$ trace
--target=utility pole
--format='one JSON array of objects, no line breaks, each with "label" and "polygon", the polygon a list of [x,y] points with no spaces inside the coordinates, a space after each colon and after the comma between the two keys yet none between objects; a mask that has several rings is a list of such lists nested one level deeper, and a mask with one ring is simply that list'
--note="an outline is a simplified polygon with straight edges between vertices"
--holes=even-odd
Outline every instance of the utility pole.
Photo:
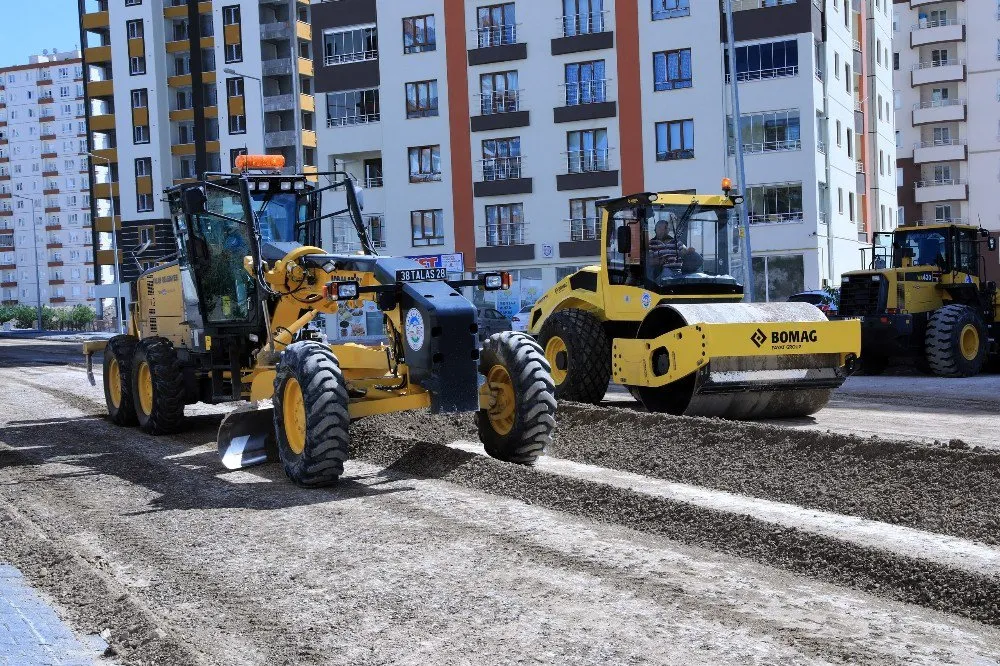
[{"label": "utility pole", "polygon": [[755,279],[752,258],[752,249],[748,209],[746,181],[742,136],[738,78],[736,68],[734,27],[732,4],[732,0],[725,0],[725,13],[726,13],[728,57],[732,100],[737,180],[738,191],[743,198],[743,203],[739,205],[741,230],[743,234],[746,259],[745,264],[745,298],[749,303],[754,301]]}]

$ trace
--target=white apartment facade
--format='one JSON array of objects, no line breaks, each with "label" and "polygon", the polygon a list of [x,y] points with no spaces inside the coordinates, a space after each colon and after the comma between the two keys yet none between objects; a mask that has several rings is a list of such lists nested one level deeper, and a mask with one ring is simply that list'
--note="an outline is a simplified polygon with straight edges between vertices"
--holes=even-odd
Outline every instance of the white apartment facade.
[{"label": "white apartment facade", "polygon": [[1000,167],[1000,4],[986,0],[964,1],[896,0],[893,5],[895,111],[897,127],[899,197],[902,206],[901,221],[908,225],[932,222],[979,224],[990,229],[1000,229],[1000,217],[993,202]]},{"label": "white apartment facade", "polygon": [[59,307],[93,303],[94,259],[91,244],[91,217],[87,171],[82,72],[79,50],[46,52],[30,57],[28,64],[0,69],[0,299],[5,304],[49,305]]},{"label": "white apartment facade", "polygon": [[[195,178],[205,171],[231,171],[236,155],[247,153],[283,154],[288,171],[316,171],[311,41],[308,3],[301,0],[215,0],[190,3],[186,0],[79,0],[87,99],[90,149],[93,153],[95,237],[100,299],[118,295],[117,272],[126,283],[162,259],[173,255],[176,249],[163,189]],[[196,16],[197,31],[192,29],[192,15]]]},{"label": "white apartment facade", "polygon": [[[389,254],[441,258],[458,270],[513,269],[519,279],[507,312],[529,303],[562,276],[599,259],[595,199],[639,191],[718,191],[721,177],[735,175],[728,125],[732,114],[722,16],[716,7],[682,0],[566,0],[552,3],[426,0],[405,3],[343,0],[313,3],[318,100],[327,117],[319,129],[320,161],[348,170],[370,185],[366,210],[380,243]],[[890,55],[891,13],[884,0],[746,1],[734,3],[736,48],[754,258],[757,270],[756,299],[781,300],[794,291],[838,284],[841,272],[862,267],[860,250],[874,231],[892,229],[896,215],[895,154]],[[334,235],[349,248],[351,231],[341,228]]]}]

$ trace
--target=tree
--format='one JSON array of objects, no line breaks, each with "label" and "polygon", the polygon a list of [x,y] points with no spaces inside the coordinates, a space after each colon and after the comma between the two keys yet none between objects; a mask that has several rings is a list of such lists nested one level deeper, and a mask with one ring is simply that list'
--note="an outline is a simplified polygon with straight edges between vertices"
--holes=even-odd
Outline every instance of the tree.
[{"label": "tree", "polygon": [[18,328],[34,328],[37,324],[37,311],[35,307],[21,304],[13,307],[13,317],[15,324]]},{"label": "tree", "polygon": [[71,327],[77,330],[81,330],[90,326],[96,319],[96,313],[89,305],[79,304],[70,309],[69,315],[69,320]]}]

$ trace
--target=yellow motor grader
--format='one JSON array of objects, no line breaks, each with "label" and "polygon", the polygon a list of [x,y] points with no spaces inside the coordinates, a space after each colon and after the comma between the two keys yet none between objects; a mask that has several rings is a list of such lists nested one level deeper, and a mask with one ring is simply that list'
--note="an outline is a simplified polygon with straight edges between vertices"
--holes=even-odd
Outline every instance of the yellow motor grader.
[{"label": "yellow motor grader", "polygon": [[853,369],[860,350],[860,327],[857,321],[829,322],[820,310],[806,303],[742,303],[744,287],[736,276],[733,248],[739,243],[732,215],[738,197],[731,197],[725,183],[723,195],[693,195],[644,193],[600,201],[601,229],[601,265],[586,267],[559,282],[538,301],[530,316],[529,332],[536,336],[552,368],[557,398],[598,404],[604,397],[610,380],[623,385],[650,411],[687,415],[748,419],[807,415],[821,409]]},{"label": "yellow motor grader", "polygon": [[[137,425],[154,436],[182,429],[186,404],[241,401],[249,404],[226,416],[219,430],[218,445],[223,464],[233,470],[279,457],[289,478],[302,486],[324,486],[339,478],[348,455],[350,422],[361,417],[427,408],[434,412],[475,412],[479,434],[487,453],[502,460],[531,465],[551,441],[555,409],[554,386],[542,351],[528,335],[508,332],[493,335],[480,347],[475,307],[459,291],[469,285],[497,291],[510,285],[506,273],[483,273],[475,280],[448,281],[443,269],[428,269],[409,259],[377,256],[368,238],[354,181],[343,172],[319,173],[330,184],[316,187],[303,175],[288,176],[259,166],[278,167],[273,156],[240,156],[241,174],[208,174],[200,181],[166,189],[178,246],[177,260],[148,270],[134,282],[128,333],[84,348],[90,372],[92,354],[104,349],[104,391],[111,420],[121,426]],[[319,314],[336,314],[341,307],[359,308],[371,300],[383,314],[387,344],[326,344],[310,325]],[[321,220],[343,214],[351,218],[364,253],[332,255],[318,247]],[[343,192],[348,208],[322,215],[320,197],[327,191]]]}]

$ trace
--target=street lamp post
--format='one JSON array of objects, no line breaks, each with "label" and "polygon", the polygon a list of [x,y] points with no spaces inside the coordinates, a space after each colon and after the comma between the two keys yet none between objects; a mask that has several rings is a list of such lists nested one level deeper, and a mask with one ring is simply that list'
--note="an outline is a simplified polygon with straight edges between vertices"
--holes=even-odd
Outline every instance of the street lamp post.
[{"label": "street lamp post", "polygon": [[239,72],[231,68],[224,68],[224,73],[235,76],[239,76],[244,78],[248,78],[256,81],[258,85],[262,124],[262,128],[261,139],[262,143],[261,154],[266,153],[266,141],[265,137],[266,131],[266,120],[264,104],[263,80],[259,77]]},{"label": "street lamp post", "polygon": [[33,249],[35,260],[36,296],[36,304],[37,326],[39,331],[43,331],[43,307],[41,299],[40,278],[40,273],[39,269],[40,261],[38,254],[37,234],[34,202],[33,198],[21,195],[11,194],[12,197],[23,200],[27,200],[30,205],[31,223],[31,227],[33,238]]},{"label": "street lamp post", "polygon": [[[116,229],[116,213],[115,198],[113,193],[112,164],[112,159],[89,152],[88,156],[94,159],[105,161],[109,170],[109,183],[111,204],[112,232],[112,247],[114,255],[114,259],[116,290],[117,296],[115,300],[115,312],[118,323],[119,333],[124,334],[125,330],[124,323],[124,315],[121,302],[122,298],[120,265],[119,264],[118,245]],[[96,170],[95,172],[95,182],[96,180]]]}]

